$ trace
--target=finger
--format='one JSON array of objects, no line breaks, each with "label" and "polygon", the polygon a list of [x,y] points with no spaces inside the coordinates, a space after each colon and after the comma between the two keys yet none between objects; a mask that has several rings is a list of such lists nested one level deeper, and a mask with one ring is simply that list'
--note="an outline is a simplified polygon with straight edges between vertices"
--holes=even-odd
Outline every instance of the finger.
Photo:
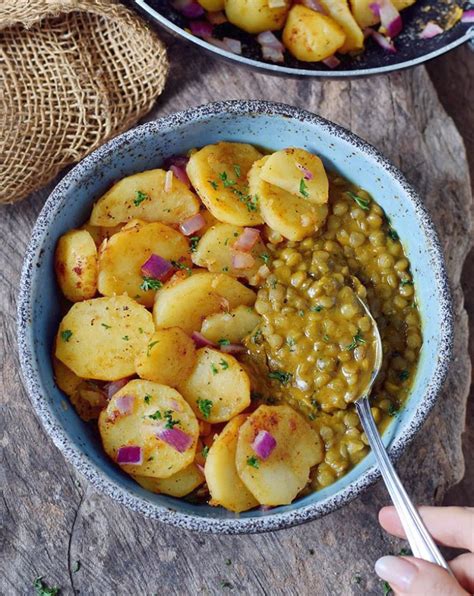
[{"label": "finger", "polygon": [[464,596],[468,594],[461,586],[456,579],[443,568],[435,564],[411,557],[384,556],[376,562],[375,571],[383,580],[387,581],[398,596],[442,595],[447,596]]},{"label": "finger", "polygon": [[465,553],[448,562],[450,567],[459,582],[470,594],[474,593],[474,553]]},{"label": "finger", "polygon": [[[444,545],[474,551],[474,508],[458,507],[432,507],[422,506],[418,510],[424,522],[430,533],[437,542]],[[379,521],[383,528],[390,533],[402,538],[407,538],[395,508],[391,506],[382,508],[379,513]]]}]

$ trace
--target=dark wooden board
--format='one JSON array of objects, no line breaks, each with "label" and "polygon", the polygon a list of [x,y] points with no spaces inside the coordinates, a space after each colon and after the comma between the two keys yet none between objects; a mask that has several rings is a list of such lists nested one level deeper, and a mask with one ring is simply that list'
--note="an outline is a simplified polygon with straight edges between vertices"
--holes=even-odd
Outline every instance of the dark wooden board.
[{"label": "dark wooden board", "polygon": [[[33,594],[32,581],[39,575],[62,588],[64,594],[218,594],[222,593],[287,595],[382,594],[381,585],[372,571],[375,560],[384,553],[398,552],[401,543],[385,536],[377,524],[377,510],[389,500],[381,483],[347,507],[313,523],[276,533],[237,537],[197,535],[171,528],[137,515],[95,491],[67,464],[44,432],[21,385],[15,335],[15,306],[20,268],[29,233],[44,200],[53,185],[20,204],[0,208],[1,317],[2,405],[0,439],[2,466],[0,473],[3,491],[0,576],[0,594]],[[461,137],[444,110],[424,68],[367,80],[323,82],[276,78],[256,74],[213,60],[173,41],[170,50],[172,66],[168,87],[150,118],[216,99],[263,98],[305,107],[350,129],[376,146],[398,165],[423,195],[441,234],[454,295],[456,318],[455,358],[446,386],[432,414],[398,466],[402,478],[418,503],[439,502],[450,487],[462,478],[464,469],[461,441],[470,375],[467,341],[468,325],[459,278],[472,234],[472,200],[465,152]],[[455,80],[459,51],[446,59],[452,68],[445,73],[449,82]],[[80,571],[74,572],[76,560],[81,562]]]}]

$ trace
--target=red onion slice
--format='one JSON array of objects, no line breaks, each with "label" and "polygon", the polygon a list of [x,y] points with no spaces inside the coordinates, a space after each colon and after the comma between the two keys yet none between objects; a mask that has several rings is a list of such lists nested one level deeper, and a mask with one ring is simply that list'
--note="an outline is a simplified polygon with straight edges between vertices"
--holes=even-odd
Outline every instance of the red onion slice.
[{"label": "red onion slice", "polygon": [[131,413],[133,409],[135,398],[133,395],[125,395],[117,398],[115,402],[116,409],[123,415]]},{"label": "red onion slice", "polygon": [[380,4],[376,3],[372,3],[368,5],[370,9],[376,18],[380,19]]},{"label": "red onion slice", "polygon": [[260,237],[260,231],[254,228],[245,227],[243,232],[238,238],[233,247],[234,250],[249,253],[258,241]]},{"label": "red onion slice", "polygon": [[338,67],[341,63],[341,61],[334,55],[331,56],[321,61],[327,66],[327,67],[333,69]]},{"label": "red onion slice", "polygon": [[277,63],[281,63],[284,62],[284,55],[283,51],[276,49],[271,46],[262,45],[261,48],[262,53],[262,57],[266,60]]},{"label": "red onion slice", "polygon": [[189,24],[190,29],[193,34],[197,36],[205,39],[213,36],[213,27],[208,21],[200,20],[197,21],[191,21]]},{"label": "red onion slice", "polygon": [[173,172],[174,176],[189,188],[190,188],[191,184],[187,175],[186,171],[183,167],[175,165],[171,165],[169,169]]},{"label": "red onion slice", "polygon": [[420,34],[419,37],[422,39],[429,39],[434,37],[444,32],[442,28],[438,25],[432,22],[429,22],[424,28]]},{"label": "red onion slice", "polygon": [[[309,181],[314,179],[314,177],[311,171],[302,164],[298,162],[295,163],[296,166],[303,174],[304,179]],[[328,59],[325,60],[329,60],[329,57]]]},{"label": "red onion slice", "polygon": [[168,428],[163,428],[157,433],[157,437],[172,447],[180,453],[184,452],[192,445],[193,441],[192,437],[180,429],[178,428],[166,429]]},{"label": "red onion slice", "polygon": [[257,40],[260,45],[272,47],[278,50],[282,51],[284,50],[284,46],[277,38],[272,31],[264,31],[257,36]]},{"label": "red onion slice", "polygon": [[263,460],[266,460],[271,454],[275,448],[277,443],[275,439],[268,431],[263,430],[258,433],[253,442],[251,446],[256,455]]},{"label": "red onion slice", "polygon": [[461,18],[461,22],[466,23],[473,23],[474,21],[474,10],[472,9],[470,10],[465,10]]},{"label": "red onion slice", "polygon": [[396,37],[401,31],[403,27],[402,19],[399,12],[392,2],[391,0],[378,0],[378,1],[369,5],[369,7],[375,16],[380,19],[381,25],[384,29],[389,37],[392,38]]},{"label": "red onion slice", "polygon": [[173,176],[173,172],[169,169],[166,173],[165,177],[164,188],[164,192],[167,193],[171,192],[172,188]]},{"label": "red onion slice", "polygon": [[237,354],[246,353],[247,351],[245,347],[239,344],[229,344],[227,345],[222,345],[220,346],[220,350],[225,353],[232,354]]},{"label": "red onion slice", "polygon": [[326,14],[324,9],[320,3],[316,0],[302,0],[301,4],[317,12],[324,14]]},{"label": "red onion slice", "polygon": [[385,50],[391,53],[396,53],[396,49],[392,41],[383,35],[376,31],[370,28],[366,28],[364,32],[365,32],[367,36],[371,36],[377,44]]},{"label": "red onion slice", "polygon": [[106,394],[108,400],[110,400],[112,396],[128,383],[129,379],[129,377],[121,379],[106,384],[104,387],[104,390]]},{"label": "red onion slice", "polygon": [[132,445],[128,445],[119,448],[117,454],[117,463],[122,464],[137,465],[141,465],[143,461],[143,455],[141,446]]},{"label": "red onion slice", "polygon": [[141,267],[141,272],[144,276],[151,277],[158,280],[162,281],[166,279],[171,276],[174,269],[172,264],[167,260],[158,255],[153,253],[145,263]]},{"label": "red onion slice", "polygon": [[194,0],[189,1],[187,0],[184,2],[179,2],[175,3],[175,8],[184,16],[191,19],[197,18],[202,16],[206,13],[203,8],[199,3]]},{"label": "red onion slice", "polygon": [[229,51],[233,53],[241,55],[242,51],[242,46],[240,41],[232,38],[225,37],[224,36],[223,41]]},{"label": "red onion slice", "polygon": [[187,236],[190,236],[204,227],[206,223],[204,217],[199,213],[183,221],[179,226],[182,233]]},{"label": "red onion slice", "polygon": [[209,340],[200,333],[195,331],[192,334],[192,338],[197,348],[206,347],[211,347],[215,348],[219,346],[218,345],[210,340]]},{"label": "red onion slice", "polygon": [[255,260],[253,256],[249,253],[236,251],[232,257],[232,267],[236,269],[244,269],[251,268],[255,264]]}]

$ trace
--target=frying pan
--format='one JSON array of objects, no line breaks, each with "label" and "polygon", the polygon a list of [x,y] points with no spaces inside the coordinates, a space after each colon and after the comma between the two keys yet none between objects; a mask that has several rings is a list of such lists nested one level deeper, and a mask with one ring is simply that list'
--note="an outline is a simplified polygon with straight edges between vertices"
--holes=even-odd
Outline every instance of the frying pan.
[{"label": "frying pan", "polygon": [[242,44],[242,55],[237,55],[215,46],[185,30],[188,21],[170,5],[169,0],[132,0],[132,4],[174,35],[197,45],[205,50],[231,62],[247,66],[267,73],[310,77],[351,78],[385,73],[415,66],[441,55],[468,41],[474,50],[474,24],[460,22],[444,33],[430,39],[420,39],[418,35],[428,21],[434,21],[441,24],[445,21],[449,9],[457,5],[466,10],[472,7],[472,3],[460,0],[419,0],[412,6],[402,11],[404,26],[402,33],[394,40],[398,51],[394,54],[388,53],[380,47],[371,39],[367,40],[365,52],[355,57],[339,56],[341,64],[333,71],[321,63],[304,63],[285,52],[285,60],[283,64],[275,64],[264,60],[261,55],[260,46],[254,37],[227,22],[214,28],[216,38],[228,37],[240,40]]}]

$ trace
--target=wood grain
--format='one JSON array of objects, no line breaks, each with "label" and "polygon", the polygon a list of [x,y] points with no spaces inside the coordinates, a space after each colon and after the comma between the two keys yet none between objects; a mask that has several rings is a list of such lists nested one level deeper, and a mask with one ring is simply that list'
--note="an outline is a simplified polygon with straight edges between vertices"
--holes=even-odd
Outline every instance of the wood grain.
[{"label": "wood grain", "polygon": [[[62,586],[62,594],[219,594],[223,593],[288,595],[381,594],[381,587],[372,570],[375,560],[384,553],[398,552],[401,543],[384,536],[377,523],[377,510],[389,500],[381,483],[346,508],[313,523],[280,532],[254,536],[206,536],[173,529],[139,516],[91,489],[64,460],[43,431],[21,386],[15,336],[15,301],[22,258],[33,222],[53,185],[20,204],[1,208],[1,357],[2,361],[1,476],[3,492],[0,590],[1,594],[31,594],[33,578],[43,574],[50,585]],[[215,61],[173,41],[170,51],[173,70],[166,90],[150,119],[215,99],[263,98],[305,107],[347,127],[379,148],[403,170],[425,199],[441,234],[454,295],[456,318],[455,357],[445,389],[428,421],[397,467],[410,492],[418,502],[440,502],[447,489],[462,478],[464,468],[460,440],[471,371],[467,351],[467,320],[460,283],[461,270],[472,236],[472,202],[466,156],[461,137],[443,109],[424,68],[366,80],[324,82],[274,78]],[[79,572],[73,572],[76,560],[82,562]]]}]

